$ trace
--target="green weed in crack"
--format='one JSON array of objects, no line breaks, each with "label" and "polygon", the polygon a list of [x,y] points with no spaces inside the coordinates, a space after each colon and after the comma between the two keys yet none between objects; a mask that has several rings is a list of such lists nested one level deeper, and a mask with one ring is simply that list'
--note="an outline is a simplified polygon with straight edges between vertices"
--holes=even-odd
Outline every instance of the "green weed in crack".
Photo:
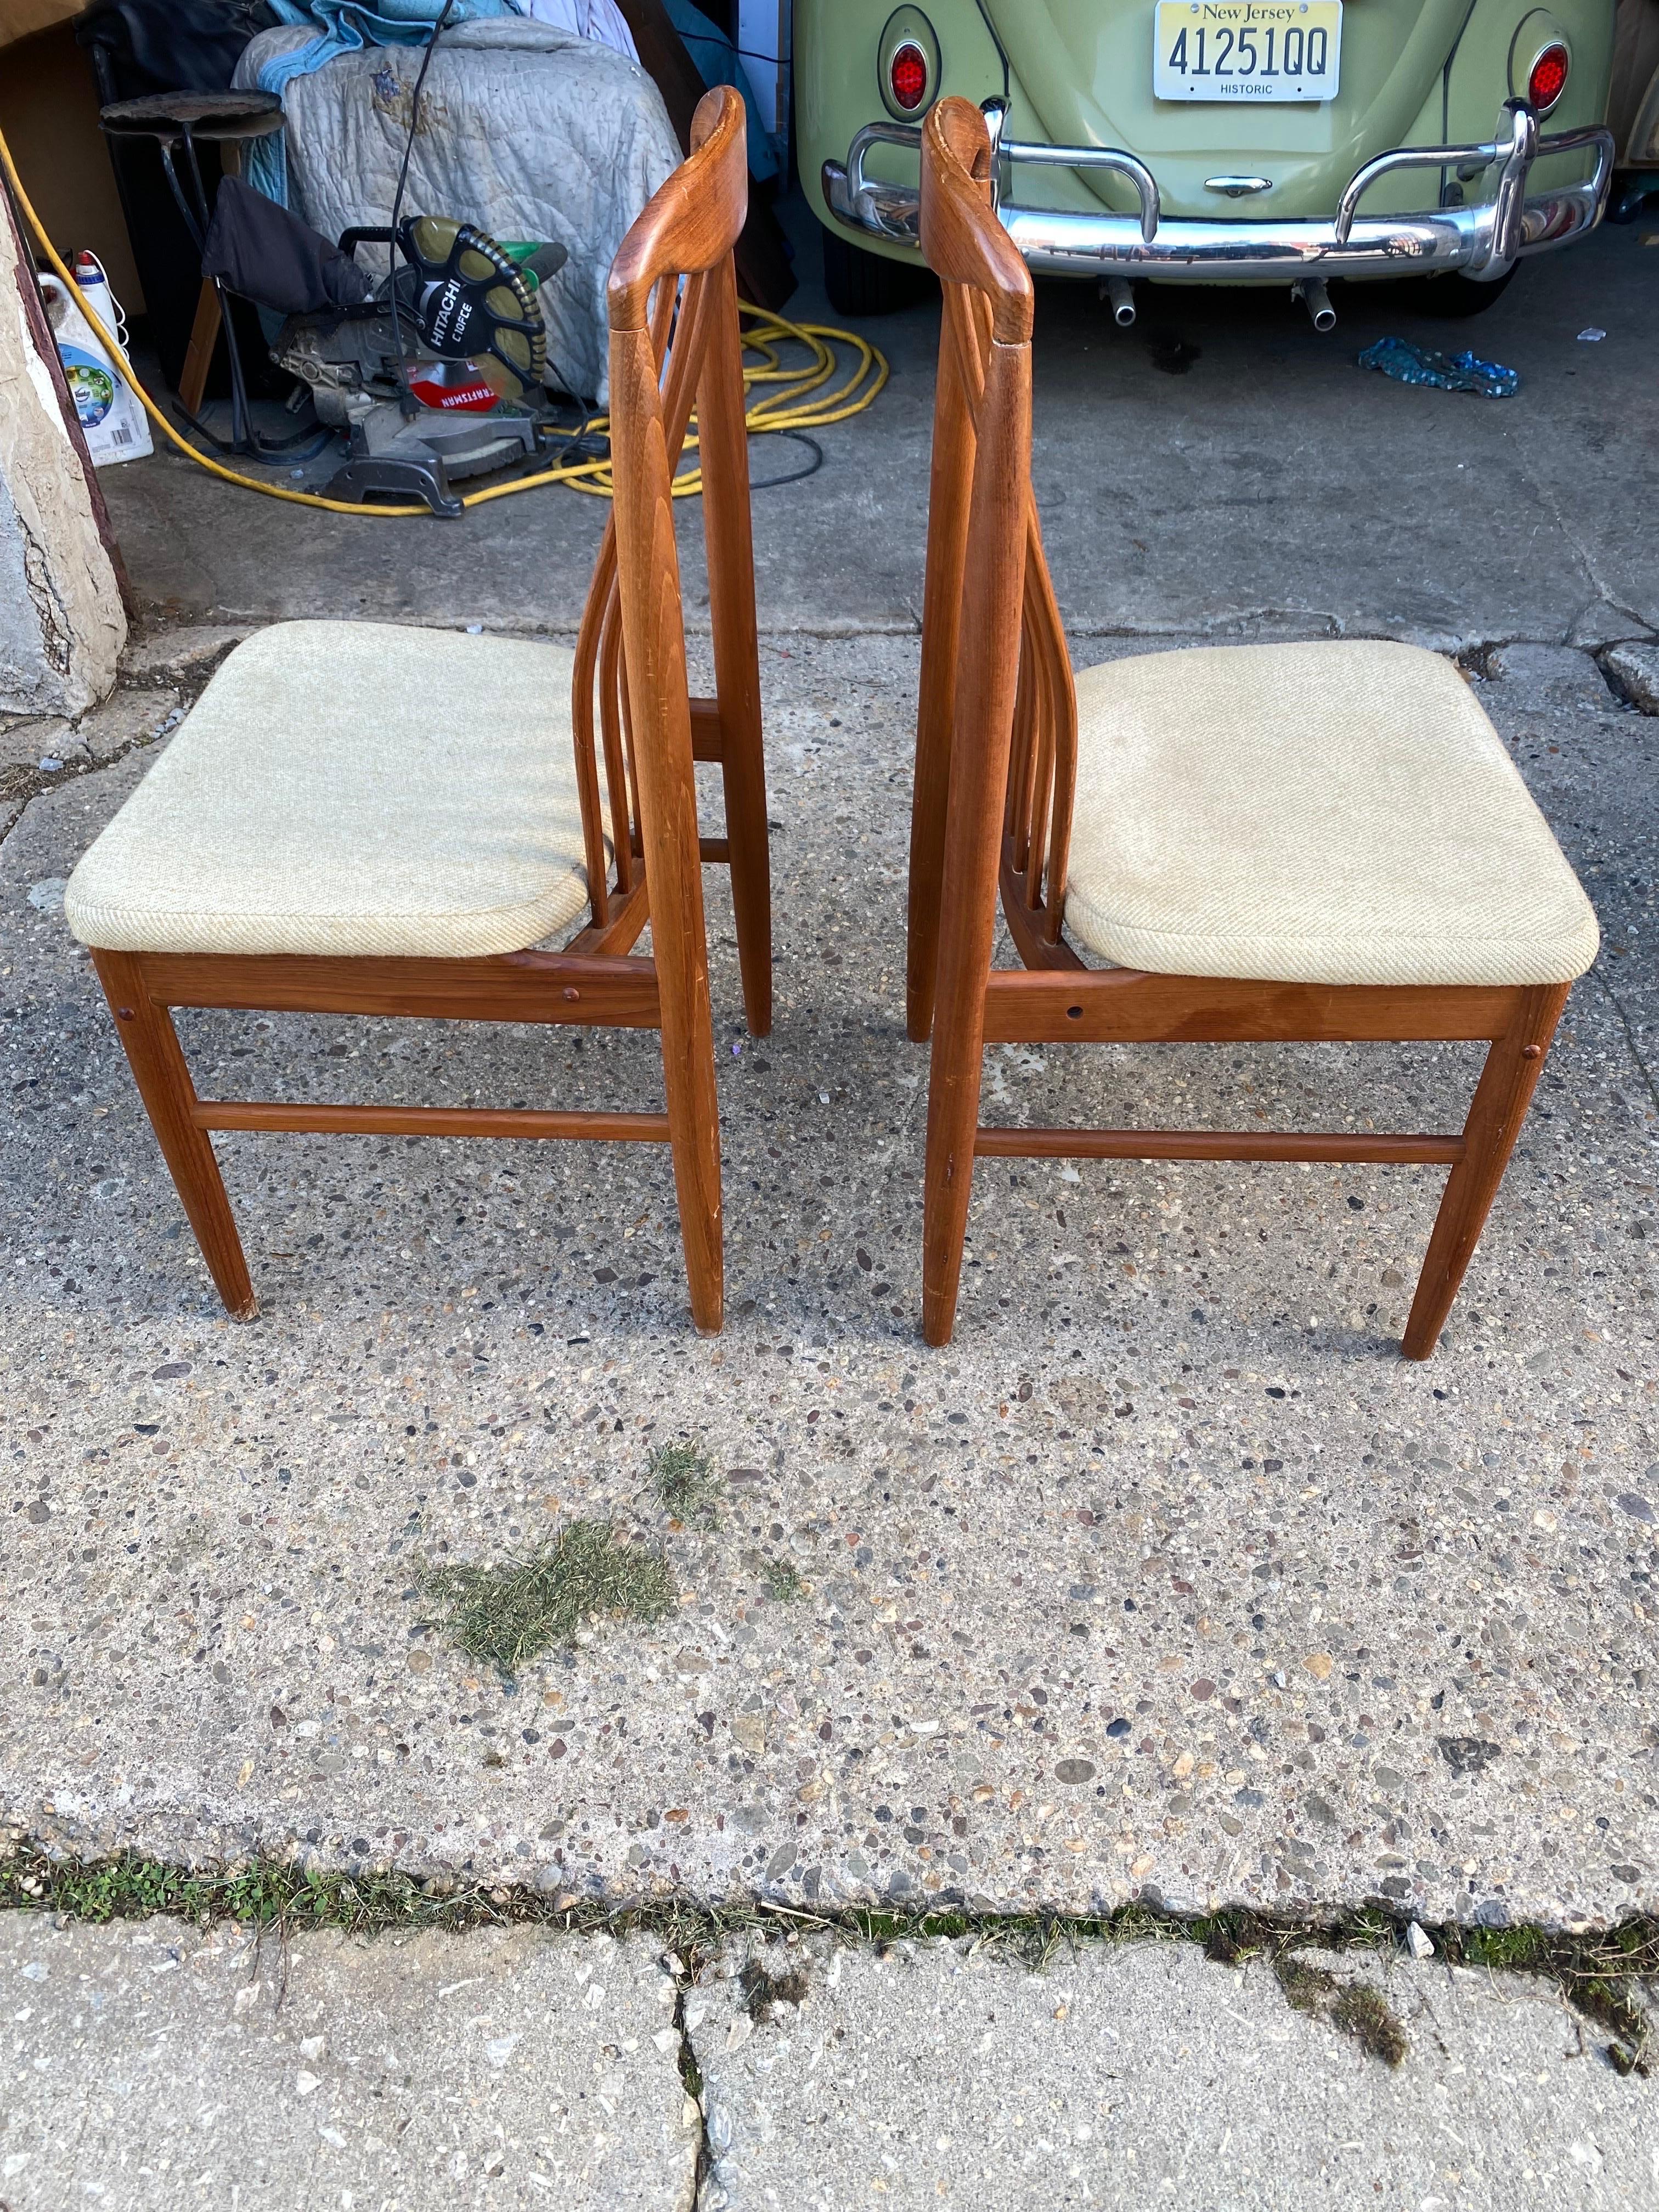
[{"label": "green weed in crack", "polygon": [[[288,1936],[325,1928],[367,1936],[393,1929],[427,1929],[459,1935],[482,1927],[532,1923],[574,1933],[647,1934],[670,1951],[676,1980],[686,1985],[732,1937],[793,1929],[884,1949],[940,1940],[970,1942],[981,1955],[1008,1958],[1037,1971],[1059,1952],[1151,1941],[1195,1942],[1217,1962],[1236,1966],[1253,1958],[1294,1960],[1293,1977],[1328,1975],[1293,1954],[1305,1945],[1398,1956],[1405,1948],[1405,1925],[1379,1909],[1364,1909],[1316,1923],[1275,1921],[1243,1911],[1186,1918],[1138,1903],[1102,1916],[1000,1915],[954,1908],[903,1912],[861,1907],[817,1912],[759,1899],[721,1907],[670,1898],[631,1905],[514,1885],[380,1870],[329,1872],[271,1859],[194,1869],[133,1856],[91,1862],[60,1855],[0,1831],[0,1909],[37,1909],[94,1923],[166,1913],[197,1925],[228,1923]],[[1642,1984],[1659,1983],[1659,1917],[1639,1917],[1600,1934],[1577,1935],[1527,1927],[1499,1930],[1450,1924],[1427,1928],[1438,1954],[1451,1965],[1535,1975],[1554,1983],[1577,2012],[1615,2036],[1605,2056],[1616,2073],[1649,2075],[1650,2024],[1638,2001]],[[1364,1999],[1333,2024],[1365,2043]]]},{"label": "green weed in crack", "polygon": [[623,1538],[609,1522],[575,1520],[566,1523],[552,1541],[526,1555],[500,1563],[448,1565],[428,1574],[423,1587],[446,1609],[441,1624],[461,1649],[511,1680],[529,1662],[554,1648],[572,1644],[585,1623],[606,1617],[650,1623],[669,1616],[677,1607],[677,1593],[667,1565],[657,1553]]},{"label": "green weed in crack", "polygon": [[763,1581],[769,1597],[778,1602],[792,1602],[804,1595],[805,1586],[799,1572],[792,1562],[779,1558],[766,1562],[763,1570]]},{"label": "green weed in crack", "polygon": [[647,1460],[647,1474],[652,1491],[664,1510],[689,1528],[711,1532],[720,1527],[718,1509],[721,1484],[708,1453],[692,1443],[681,1441],[653,1448]]}]

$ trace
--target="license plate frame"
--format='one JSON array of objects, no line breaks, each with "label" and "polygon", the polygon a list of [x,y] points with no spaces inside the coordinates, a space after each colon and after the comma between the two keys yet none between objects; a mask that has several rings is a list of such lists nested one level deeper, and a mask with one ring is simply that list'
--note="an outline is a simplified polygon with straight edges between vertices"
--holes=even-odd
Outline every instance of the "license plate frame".
[{"label": "license plate frame", "polygon": [[1160,100],[1223,105],[1323,104],[1336,98],[1340,87],[1343,0],[1157,0],[1154,14],[1153,93]]}]

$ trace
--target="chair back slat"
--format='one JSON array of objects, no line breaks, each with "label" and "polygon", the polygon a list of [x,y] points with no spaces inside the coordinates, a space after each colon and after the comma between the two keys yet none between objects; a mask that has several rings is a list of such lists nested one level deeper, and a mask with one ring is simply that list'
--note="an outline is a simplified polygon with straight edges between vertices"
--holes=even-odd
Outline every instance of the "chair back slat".
[{"label": "chair back slat", "polygon": [[[677,556],[668,561],[668,577],[617,529],[625,484],[647,507],[667,500],[693,419],[744,404],[732,248],[747,212],[747,162],[743,103],[727,87],[705,97],[694,119],[692,150],[629,228],[613,264],[608,294],[612,343],[611,441],[616,493],[592,573],[577,644],[572,697],[578,787],[592,922],[603,928],[617,900],[634,889],[646,848],[638,746],[674,747],[682,731],[689,760],[690,709]],[[752,562],[719,557],[739,514],[747,548],[749,489],[745,439],[701,456],[710,574],[719,568],[723,592],[738,597],[735,617],[754,634]],[[629,661],[641,655],[650,661],[665,714],[638,714]],[[644,348],[652,374],[617,384],[614,360],[617,340]],[[629,600],[634,600],[636,633],[631,653]]]},{"label": "chair back slat", "polygon": [[[922,131],[921,246],[944,292],[932,489],[920,722],[949,713],[949,757],[959,765],[969,750],[1006,758],[1006,772],[986,801],[997,806],[1001,841],[999,873],[1010,924],[1024,953],[1060,945],[1076,769],[1076,703],[1070,663],[1031,489],[1029,428],[1020,435],[1015,416],[1029,417],[1033,296],[1030,274],[994,211],[988,133],[972,104],[954,99],[937,102]],[[1012,704],[1000,726],[992,726],[988,696],[961,684],[957,662],[968,649],[984,650],[994,604],[1009,605],[1019,610],[1012,633],[994,642],[1019,668]],[[992,522],[977,465],[981,442],[1006,449],[1012,438],[1024,521],[999,520],[1003,543],[987,548],[981,541]],[[987,416],[994,353],[1002,366],[995,415]],[[966,526],[934,526],[963,503]],[[971,562],[968,549],[977,544],[983,557]]]},{"label": "chair back slat", "polygon": [[600,677],[607,625],[614,621],[617,603],[614,520],[607,518],[578,637],[572,686],[572,718],[574,738],[574,763],[583,830],[585,861],[593,921],[602,927],[609,918],[605,824],[594,734],[594,707],[597,695],[607,734],[615,710],[615,666]]},{"label": "chair back slat", "polygon": [[617,892],[623,896],[632,889],[636,873],[634,793],[636,783],[631,768],[631,732],[628,720],[620,598],[613,585],[608,594],[600,637],[599,664],[605,778]]}]

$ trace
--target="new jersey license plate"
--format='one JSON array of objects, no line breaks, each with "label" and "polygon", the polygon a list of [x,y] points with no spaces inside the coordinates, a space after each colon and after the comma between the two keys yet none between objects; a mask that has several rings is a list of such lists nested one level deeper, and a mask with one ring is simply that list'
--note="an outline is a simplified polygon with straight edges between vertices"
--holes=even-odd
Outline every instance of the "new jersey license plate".
[{"label": "new jersey license plate", "polygon": [[1157,0],[1152,89],[1157,97],[1171,100],[1276,102],[1330,100],[1338,93],[1342,15],[1341,0]]}]

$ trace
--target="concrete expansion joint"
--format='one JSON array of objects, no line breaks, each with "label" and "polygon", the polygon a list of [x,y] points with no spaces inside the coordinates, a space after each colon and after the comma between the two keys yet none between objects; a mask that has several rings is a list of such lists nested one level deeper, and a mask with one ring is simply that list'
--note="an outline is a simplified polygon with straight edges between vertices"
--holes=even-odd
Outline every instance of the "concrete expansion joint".
[{"label": "concrete expansion joint", "polygon": [[[1658,635],[1630,610],[1618,609],[1635,627],[1590,641],[1552,630],[1473,637],[1455,632],[1427,632],[1413,626],[1387,628],[1356,623],[1335,611],[1314,606],[1262,603],[1224,611],[1197,623],[1102,622],[1062,612],[1066,635],[1073,639],[1211,641],[1236,636],[1240,642],[1255,641],[1255,632],[1266,626],[1297,639],[1362,640],[1375,637],[1422,642],[1472,668],[1479,668],[1487,654],[1506,646],[1551,647],[1583,653],[1600,664],[1623,647],[1651,646]],[[885,617],[826,617],[757,625],[760,641],[798,639],[830,641],[921,636],[921,606],[907,599],[902,611]],[[494,615],[483,623],[459,616],[410,625],[572,643],[580,633],[577,623]],[[269,626],[274,618],[266,611],[222,612],[219,627],[245,634]],[[684,628],[687,638],[707,641],[714,635],[708,611],[687,608]],[[167,634],[160,631],[147,643],[147,657],[158,675],[163,664],[155,655]],[[220,654],[206,667],[201,680],[216,666]],[[131,680],[130,665],[122,679]]]},{"label": "concrete expansion joint", "polygon": [[1553,1984],[1576,2015],[1613,2038],[1602,2054],[1616,2074],[1649,2075],[1653,2038],[1647,1995],[1659,1987],[1659,1917],[1637,1914],[1611,1927],[1423,1922],[1378,1904],[1292,1918],[1229,1906],[1194,1917],[1142,1901],[1100,1915],[989,1912],[961,1906],[799,1908],[754,1896],[708,1905],[677,1894],[630,1904],[526,1884],[380,1870],[330,1871],[306,1857],[258,1859],[194,1869],[131,1855],[111,1858],[74,1856],[13,1824],[0,1830],[0,1911],[47,1915],[58,1927],[175,1917],[199,1929],[234,1928],[280,1940],[331,1930],[372,1941],[435,1931],[458,1938],[520,1926],[573,1939],[657,1937],[657,1964],[676,1990],[672,2019],[680,2082],[697,2112],[705,2171],[717,2162],[705,2073],[694,2039],[710,2008],[688,2017],[693,1995],[730,1984],[751,2027],[773,2021],[779,2004],[795,2008],[812,1993],[817,1967],[839,1952],[904,1962],[942,1948],[1034,1973],[1137,1944],[1173,1945],[1229,1970],[1258,1960],[1269,1966],[1292,2008],[1322,2018],[1391,2066],[1407,2055],[1382,2023],[1346,2014],[1340,2000],[1349,1982],[1331,1973],[1329,1962],[1401,1961]]}]

